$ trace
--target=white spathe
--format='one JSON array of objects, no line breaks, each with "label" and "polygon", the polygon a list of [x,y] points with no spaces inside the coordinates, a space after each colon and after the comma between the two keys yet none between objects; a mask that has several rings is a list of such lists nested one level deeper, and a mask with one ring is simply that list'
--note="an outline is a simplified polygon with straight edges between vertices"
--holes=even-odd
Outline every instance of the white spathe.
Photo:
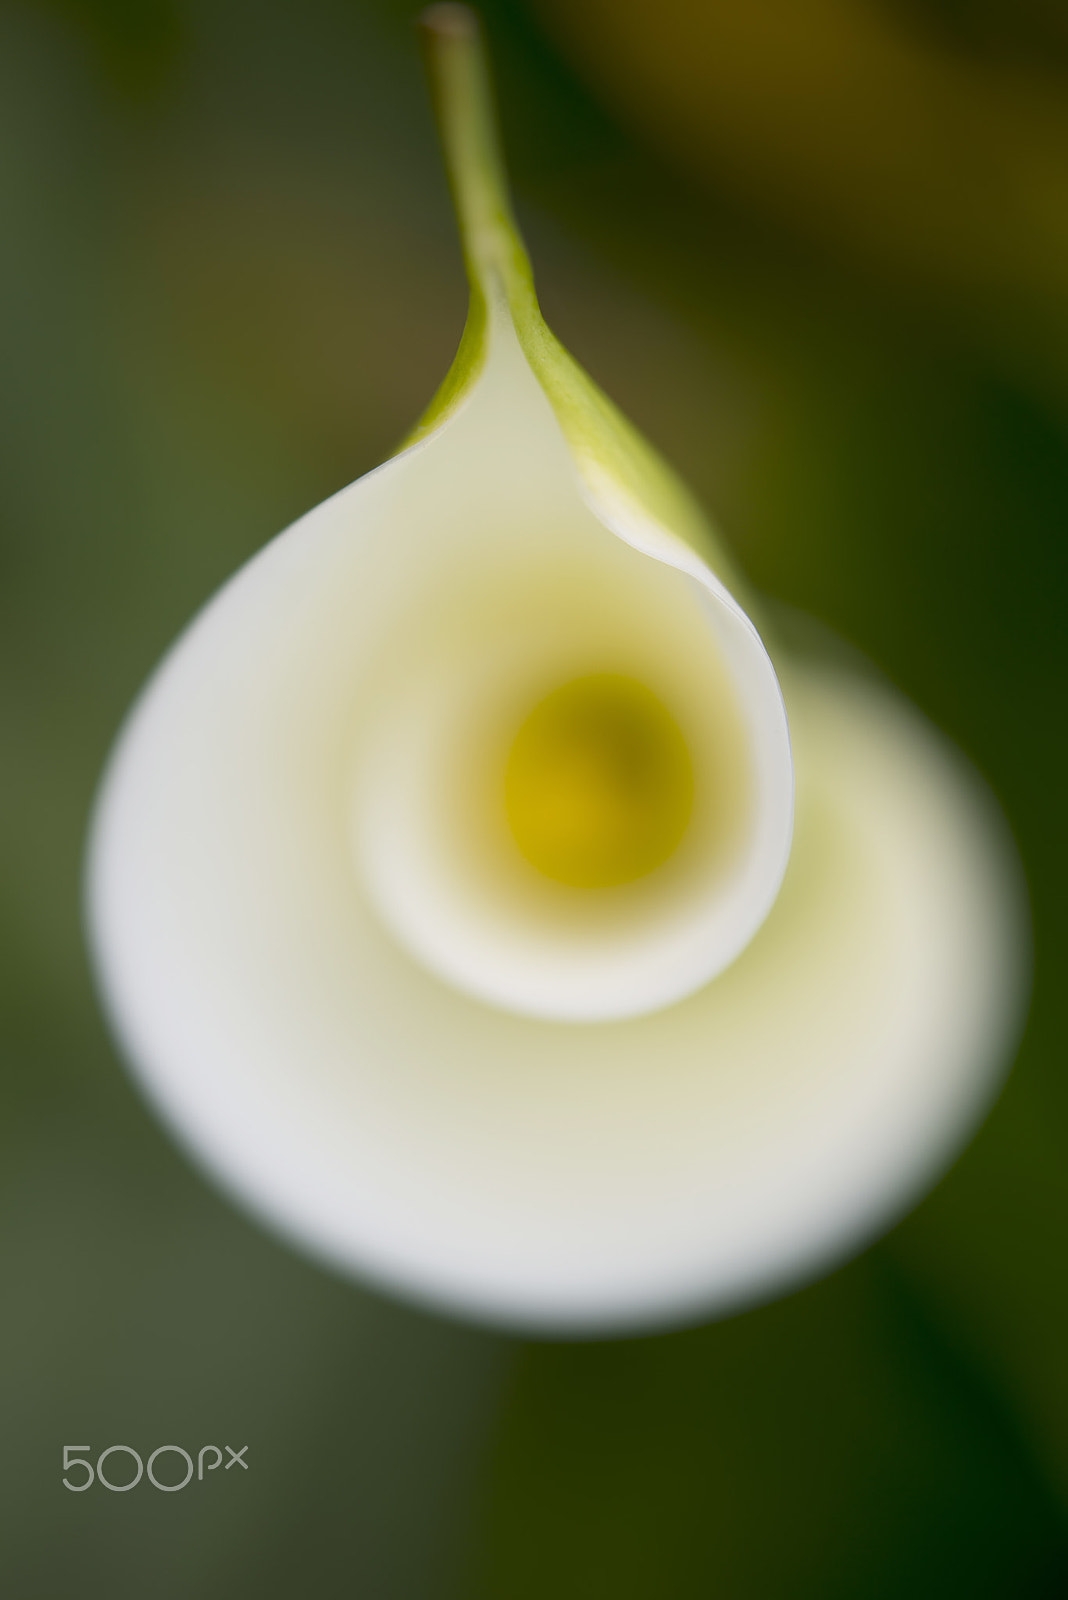
[{"label": "white spathe", "polygon": [[[1011,850],[979,781],[890,693],[836,674],[795,671],[787,681],[797,766],[797,823],[792,855],[794,776],[780,685],[751,622],[688,546],[627,521],[586,487],[507,320],[499,320],[486,366],[465,403],[431,436],[310,513],[243,568],[175,645],[128,721],[99,800],[90,853],[89,912],[98,969],[115,1024],[150,1094],[195,1156],[246,1205],[319,1257],[442,1304],[517,1324],[579,1330],[650,1324],[767,1295],[848,1252],[901,1211],[964,1138],[994,1089],[1023,994],[1020,900]],[[698,805],[678,857],[637,883],[591,895],[543,882],[494,830],[491,768],[538,695],[588,671],[636,676],[668,704],[692,750]]]}]

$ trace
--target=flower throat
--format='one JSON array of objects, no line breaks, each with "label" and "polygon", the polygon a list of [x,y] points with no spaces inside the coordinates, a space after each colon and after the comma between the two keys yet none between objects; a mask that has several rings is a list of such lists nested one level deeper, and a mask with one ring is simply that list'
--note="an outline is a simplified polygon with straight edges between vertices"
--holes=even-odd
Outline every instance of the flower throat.
[{"label": "flower throat", "polygon": [[629,883],[655,870],[673,854],[685,834],[693,808],[694,776],[688,747],[676,723],[661,701],[638,681],[622,675],[604,673],[581,677],[554,690],[529,713],[513,741],[505,771],[505,807],[510,828],[520,852],[538,871],[563,884],[578,888],[609,888]]}]

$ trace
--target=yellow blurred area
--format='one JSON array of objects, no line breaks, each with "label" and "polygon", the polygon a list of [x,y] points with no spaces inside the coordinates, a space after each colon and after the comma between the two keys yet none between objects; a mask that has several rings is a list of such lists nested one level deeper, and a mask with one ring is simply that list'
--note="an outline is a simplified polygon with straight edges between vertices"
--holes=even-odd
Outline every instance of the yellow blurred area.
[{"label": "yellow blurred area", "polygon": [[1055,51],[980,50],[918,10],[863,0],[592,0],[536,0],[544,24],[613,107],[689,173],[732,190],[833,248],[861,254],[892,273],[972,290],[1063,296],[1068,279],[1068,83]]},{"label": "yellow blurred area", "polygon": [[592,674],[559,687],[540,702],[523,722],[510,751],[505,776],[506,811],[515,840],[526,859],[548,877],[576,888],[610,887],[628,883],[656,869],[675,851],[686,830],[693,808],[694,774],[686,743],[674,719],[653,693],[635,680],[616,674]]}]

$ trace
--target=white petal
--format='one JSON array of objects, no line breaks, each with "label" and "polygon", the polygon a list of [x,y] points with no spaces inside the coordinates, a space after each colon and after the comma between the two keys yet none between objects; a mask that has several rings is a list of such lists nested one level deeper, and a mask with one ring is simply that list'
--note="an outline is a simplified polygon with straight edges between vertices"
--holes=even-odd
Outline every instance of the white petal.
[{"label": "white petal", "polygon": [[[798,832],[783,889],[791,820],[790,758],[778,685],[750,623],[702,565],[665,547],[654,560],[607,529],[581,498],[556,422],[512,341],[500,339],[469,403],[430,439],[338,495],[265,549],[198,618],[149,687],[120,744],[98,808],[90,866],[90,910],[99,969],[118,1029],[151,1094],[193,1152],[248,1206],[321,1257],[434,1300],[520,1323],[576,1328],[638,1325],[764,1295],[854,1247],[905,1205],[959,1141],[989,1096],[1020,993],[1018,922],[1008,853],[979,787],[920,722],[884,693],[831,677],[796,677],[791,692],[798,767]],[[688,872],[620,895],[612,918],[582,917],[479,870],[449,792],[456,760],[519,692],[591,665],[648,674],[701,752],[737,736],[746,806],[727,853],[698,839]]]}]

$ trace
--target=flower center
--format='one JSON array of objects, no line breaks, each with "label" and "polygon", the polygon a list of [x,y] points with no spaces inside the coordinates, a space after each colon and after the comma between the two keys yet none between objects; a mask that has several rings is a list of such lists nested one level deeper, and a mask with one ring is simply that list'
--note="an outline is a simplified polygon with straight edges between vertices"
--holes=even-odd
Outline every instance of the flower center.
[{"label": "flower center", "polygon": [[687,745],[673,717],[654,694],[637,681],[621,675],[604,673],[581,677],[551,692],[523,721],[509,753],[505,774],[505,804],[510,829],[523,856],[545,876],[575,888],[616,887],[648,874],[665,862],[683,839],[693,808],[693,767]]}]

